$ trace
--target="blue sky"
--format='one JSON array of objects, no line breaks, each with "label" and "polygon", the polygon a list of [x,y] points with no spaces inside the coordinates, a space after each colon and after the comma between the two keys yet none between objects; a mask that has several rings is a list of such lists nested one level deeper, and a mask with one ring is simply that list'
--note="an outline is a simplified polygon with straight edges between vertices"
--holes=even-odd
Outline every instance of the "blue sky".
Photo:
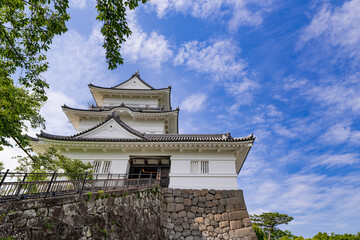
[{"label": "blue sky", "polygon": [[[250,213],[260,213],[266,211],[276,211],[294,216],[295,220],[283,228],[291,230],[294,234],[309,237],[319,232],[354,233],[360,231],[360,150],[360,81],[360,0],[332,1],[226,0],[153,0],[128,13],[128,18],[133,34],[122,48],[125,64],[112,72],[107,70],[102,42],[93,2],[84,0],[71,1],[69,28],[67,33],[55,39],[48,55],[51,69],[44,75],[51,85],[48,91],[49,100],[41,112],[47,121],[47,132],[59,134],[71,134],[75,132],[60,108],[62,104],[85,108],[93,101],[87,86],[89,82],[102,86],[113,86],[128,79],[137,69],[145,81],[157,88],[172,86],[172,107],[180,106],[180,133],[216,133],[229,131],[235,137],[246,136],[253,132],[257,139],[238,178],[239,187],[244,190],[247,206]],[[11,156],[18,154],[18,150],[6,148],[0,155],[9,168],[15,167]],[[28,132],[33,135],[40,130],[36,129]]]}]

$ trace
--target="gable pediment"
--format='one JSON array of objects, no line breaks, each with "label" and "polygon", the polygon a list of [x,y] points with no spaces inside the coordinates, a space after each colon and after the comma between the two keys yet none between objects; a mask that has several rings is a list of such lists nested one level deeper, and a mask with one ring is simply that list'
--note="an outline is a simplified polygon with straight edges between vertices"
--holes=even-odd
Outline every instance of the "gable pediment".
[{"label": "gable pediment", "polygon": [[135,75],[132,78],[121,84],[116,86],[115,88],[122,89],[150,89],[152,88],[147,85]]},{"label": "gable pediment", "polygon": [[115,138],[120,139],[140,139],[142,138],[138,136],[130,131],[113,119],[110,119],[110,120],[90,131],[83,134],[81,134],[75,137],[76,138],[98,138],[107,139],[107,138],[111,139]]}]

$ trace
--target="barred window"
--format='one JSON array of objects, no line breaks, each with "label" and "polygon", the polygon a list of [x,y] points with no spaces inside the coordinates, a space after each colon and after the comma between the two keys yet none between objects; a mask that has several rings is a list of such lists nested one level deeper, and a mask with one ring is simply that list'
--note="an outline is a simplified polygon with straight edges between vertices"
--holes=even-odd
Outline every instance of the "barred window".
[{"label": "barred window", "polygon": [[102,173],[110,173],[111,161],[104,161],[102,171]]},{"label": "barred window", "polygon": [[93,164],[93,172],[95,173],[99,173],[101,165],[102,162],[100,161],[94,161]]},{"label": "barred window", "polygon": [[[209,173],[209,161],[191,161],[190,166],[190,173],[197,174],[202,174]],[[200,168],[199,166],[200,164]]]}]

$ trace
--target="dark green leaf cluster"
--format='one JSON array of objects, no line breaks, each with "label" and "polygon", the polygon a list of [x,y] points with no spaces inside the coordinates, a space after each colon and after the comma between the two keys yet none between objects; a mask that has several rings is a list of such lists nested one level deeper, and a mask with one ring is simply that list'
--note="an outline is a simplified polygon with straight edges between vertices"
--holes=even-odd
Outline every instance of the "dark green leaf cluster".
[{"label": "dark green leaf cluster", "polygon": [[[0,7],[0,151],[2,146],[12,146],[7,139],[12,138],[23,150],[29,144],[22,133],[26,128],[26,123],[30,122],[31,127],[44,127],[44,120],[39,114],[40,108],[47,99],[46,92],[48,84],[41,74],[47,71],[49,66],[46,55],[55,36],[67,32],[66,21],[71,18],[67,12],[69,5],[68,0],[0,0]],[[131,33],[126,20],[126,8],[133,9],[138,6],[139,2],[144,3],[148,0],[97,0],[97,7],[98,13],[97,19],[104,23],[101,31],[104,36],[103,46],[106,51],[106,57],[109,69],[115,69],[118,65],[123,63],[120,52],[120,46]],[[13,79],[15,75],[19,75],[17,82]]]},{"label": "dark green leaf cluster", "polygon": [[119,64],[123,64],[123,59],[120,52],[121,44],[126,41],[126,38],[130,36],[131,32],[126,19],[126,9],[127,7],[131,10],[137,7],[139,2],[145,3],[148,0],[98,0],[96,8],[98,12],[98,15],[96,19],[102,21],[103,25],[101,31],[104,37],[104,41],[103,46],[106,52],[106,57],[109,69],[115,69]]}]

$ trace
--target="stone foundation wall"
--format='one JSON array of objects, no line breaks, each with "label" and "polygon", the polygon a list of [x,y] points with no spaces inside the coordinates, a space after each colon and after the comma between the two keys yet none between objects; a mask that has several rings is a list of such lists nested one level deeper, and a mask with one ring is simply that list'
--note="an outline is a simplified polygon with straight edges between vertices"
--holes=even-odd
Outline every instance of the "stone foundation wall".
[{"label": "stone foundation wall", "polygon": [[129,190],[68,196],[44,199],[26,200],[15,202],[0,203],[0,239],[67,239],[80,239],[84,240],[101,239],[129,239],[133,240],[142,239],[184,239],[189,240],[212,239],[232,239],[257,240],[248,215],[241,190],[230,191],[172,189],[146,188]]},{"label": "stone foundation wall", "polygon": [[163,209],[163,225],[167,239],[184,239],[188,240],[209,239],[235,239],[258,240],[252,227],[246,207],[242,190],[234,190],[228,191],[222,190],[209,190],[205,189],[201,190],[179,189],[163,189],[164,200]]},{"label": "stone foundation wall", "polygon": [[7,239],[22,239],[20,240],[33,239],[39,240],[46,239],[122,239],[164,239],[164,232],[161,226],[161,201],[162,195],[158,188],[152,189],[141,189],[113,192],[97,193],[53,198],[21,201],[17,202],[0,203],[0,239],[8,237]]}]

